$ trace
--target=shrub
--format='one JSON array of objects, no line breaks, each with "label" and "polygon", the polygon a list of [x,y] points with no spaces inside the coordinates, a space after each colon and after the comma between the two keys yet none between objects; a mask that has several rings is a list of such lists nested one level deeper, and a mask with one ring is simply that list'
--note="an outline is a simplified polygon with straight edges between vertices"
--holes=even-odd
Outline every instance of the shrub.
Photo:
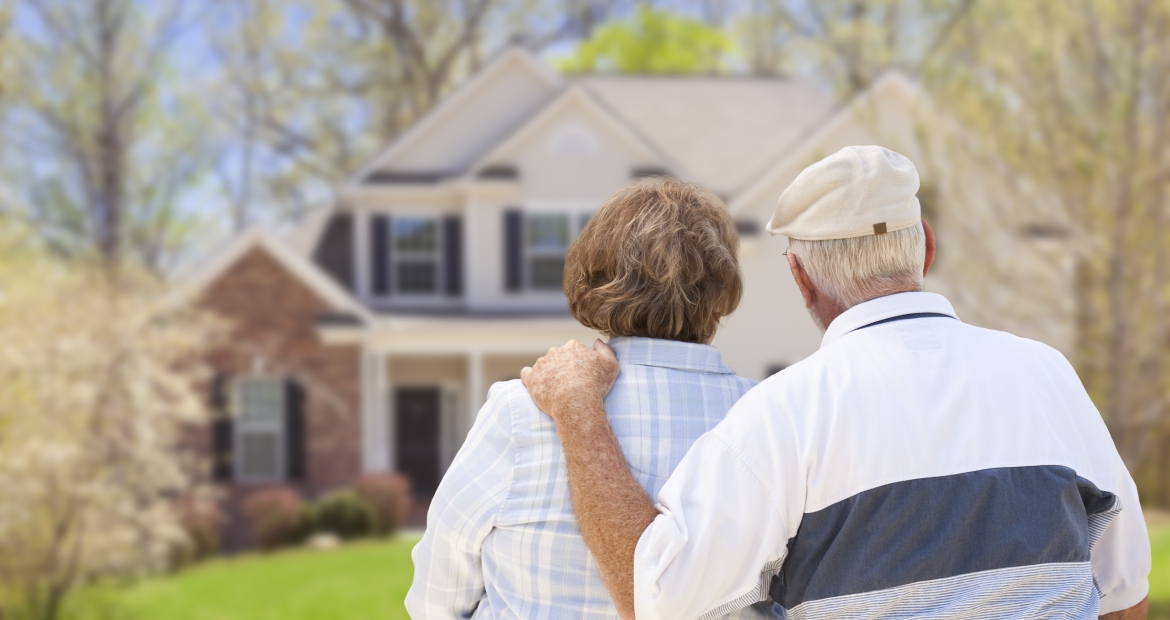
[{"label": "shrub", "polygon": [[287,487],[277,487],[259,491],[251,495],[244,503],[244,512],[259,545],[265,549],[272,549],[300,542],[308,532],[311,525],[306,518],[305,505],[297,492]]},{"label": "shrub", "polygon": [[381,474],[367,474],[357,481],[354,488],[356,493],[373,509],[375,519],[374,533],[378,535],[391,535],[397,532],[407,517],[410,507],[409,481],[405,476],[395,473],[385,473]]},{"label": "shrub", "polygon": [[313,509],[315,530],[319,532],[329,532],[345,539],[355,538],[368,535],[374,532],[375,522],[374,510],[352,490],[344,489],[330,492],[318,500]]},{"label": "shrub", "polygon": [[185,497],[178,502],[176,508],[179,514],[180,523],[187,538],[176,546],[172,563],[174,567],[181,567],[202,560],[218,552],[221,544],[220,529],[222,522],[222,515],[216,502],[210,498]]}]

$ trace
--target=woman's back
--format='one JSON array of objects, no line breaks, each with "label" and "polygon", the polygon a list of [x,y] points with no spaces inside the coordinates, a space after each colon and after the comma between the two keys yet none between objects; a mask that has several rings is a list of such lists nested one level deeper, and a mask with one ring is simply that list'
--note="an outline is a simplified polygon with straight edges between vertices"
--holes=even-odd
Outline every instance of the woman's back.
[{"label": "woman's back", "polygon": [[[415,551],[416,580],[407,602],[413,617],[457,617],[471,613],[476,618],[617,618],[616,612],[578,528],[570,500],[563,453],[552,420],[533,404],[522,383],[515,381],[495,385],[483,411],[437,493],[428,520],[428,535]],[[616,338],[611,341],[622,370],[606,401],[607,414],[638,482],[653,498],[695,440],[720,422],[730,408],[756,382],[737,376],[722,363],[719,353],[713,346],[645,338]],[[418,572],[434,574],[438,571],[463,571],[472,578],[457,586],[447,578],[437,592]],[[479,567],[463,567],[458,557],[470,562],[477,549]],[[460,600],[458,609],[444,606],[451,595]],[[761,610],[748,609],[738,615],[758,617]]]}]

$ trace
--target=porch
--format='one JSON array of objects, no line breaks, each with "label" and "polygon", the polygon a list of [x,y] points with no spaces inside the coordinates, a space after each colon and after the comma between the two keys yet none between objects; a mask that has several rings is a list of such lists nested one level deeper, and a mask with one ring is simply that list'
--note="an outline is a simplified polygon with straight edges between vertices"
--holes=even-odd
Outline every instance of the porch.
[{"label": "porch", "polygon": [[523,367],[531,364],[549,349],[574,338],[587,343],[599,335],[562,314],[556,316],[500,317],[382,317],[376,325],[359,328],[321,327],[321,335],[327,342],[361,345],[361,431],[362,465],[364,472],[397,471],[409,476],[417,503],[425,506],[458,451],[494,383],[518,378]]}]

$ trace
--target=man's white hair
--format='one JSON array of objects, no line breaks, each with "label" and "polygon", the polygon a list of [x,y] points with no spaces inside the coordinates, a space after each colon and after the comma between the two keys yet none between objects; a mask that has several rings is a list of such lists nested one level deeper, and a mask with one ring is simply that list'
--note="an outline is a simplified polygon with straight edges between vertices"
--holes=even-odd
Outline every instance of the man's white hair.
[{"label": "man's white hair", "polygon": [[921,223],[912,227],[886,234],[868,235],[854,238],[811,241],[790,239],[789,252],[796,254],[800,263],[816,287],[838,305],[842,311],[863,302],[892,293],[923,290],[923,272],[925,256],[925,234]]}]

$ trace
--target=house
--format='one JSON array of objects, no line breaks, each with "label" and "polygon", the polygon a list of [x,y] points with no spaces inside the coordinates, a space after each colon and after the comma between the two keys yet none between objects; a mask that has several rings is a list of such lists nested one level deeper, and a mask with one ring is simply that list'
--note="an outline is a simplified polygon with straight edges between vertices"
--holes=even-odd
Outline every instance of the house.
[{"label": "house", "polygon": [[[934,182],[922,136],[923,98],[909,79],[888,75],[854,101],[842,103],[808,84],[790,80],[737,77],[560,76],[518,48],[500,55],[337,189],[336,204],[308,221],[290,240],[255,231],[236,239],[180,283],[181,293],[233,321],[234,338],[211,358],[218,375],[209,392],[220,416],[205,439],[233,511],[246,494],[270,484],[292,484],[309,496],[350,483],[364,472],[401,471],[411,479],[415,494],[425,503],[458,450],[493,382],[513,379],[551,346],[598,337],[570,317],[560,283],[566,249],[600,202],[616,189],[645,176],[669,175],[703,184],[724,198],[740,232],[745,292],[739,307],[714,340],[731,368],[759,380],[814,352],[820,341],[781,255],[787,243],[762,233],[779,194],[805,166],[849,144],[883,144],[910,156],[924,173],[922,200],[941,237],[939,268],[928,287],[967,293],[962,299],[984,299],[962,275],[960,256],[945,244],[967,217],[952,217],[943,205],[963,203],[965,212],[993,213],[1011,193],[963,171],[951,183]],[[1001,238],[976,239],[999,254],[1037,253],[1058,257],[1041,278],[1052,283],[1057,306],[1070,276],[1067,261],[1013,224]],[[1042,319],[1011,326],[1069,350],[1072,320],[1043,303]],[[971,312],[993,327],[1005,314],[957,302],[960,314]]]}]

